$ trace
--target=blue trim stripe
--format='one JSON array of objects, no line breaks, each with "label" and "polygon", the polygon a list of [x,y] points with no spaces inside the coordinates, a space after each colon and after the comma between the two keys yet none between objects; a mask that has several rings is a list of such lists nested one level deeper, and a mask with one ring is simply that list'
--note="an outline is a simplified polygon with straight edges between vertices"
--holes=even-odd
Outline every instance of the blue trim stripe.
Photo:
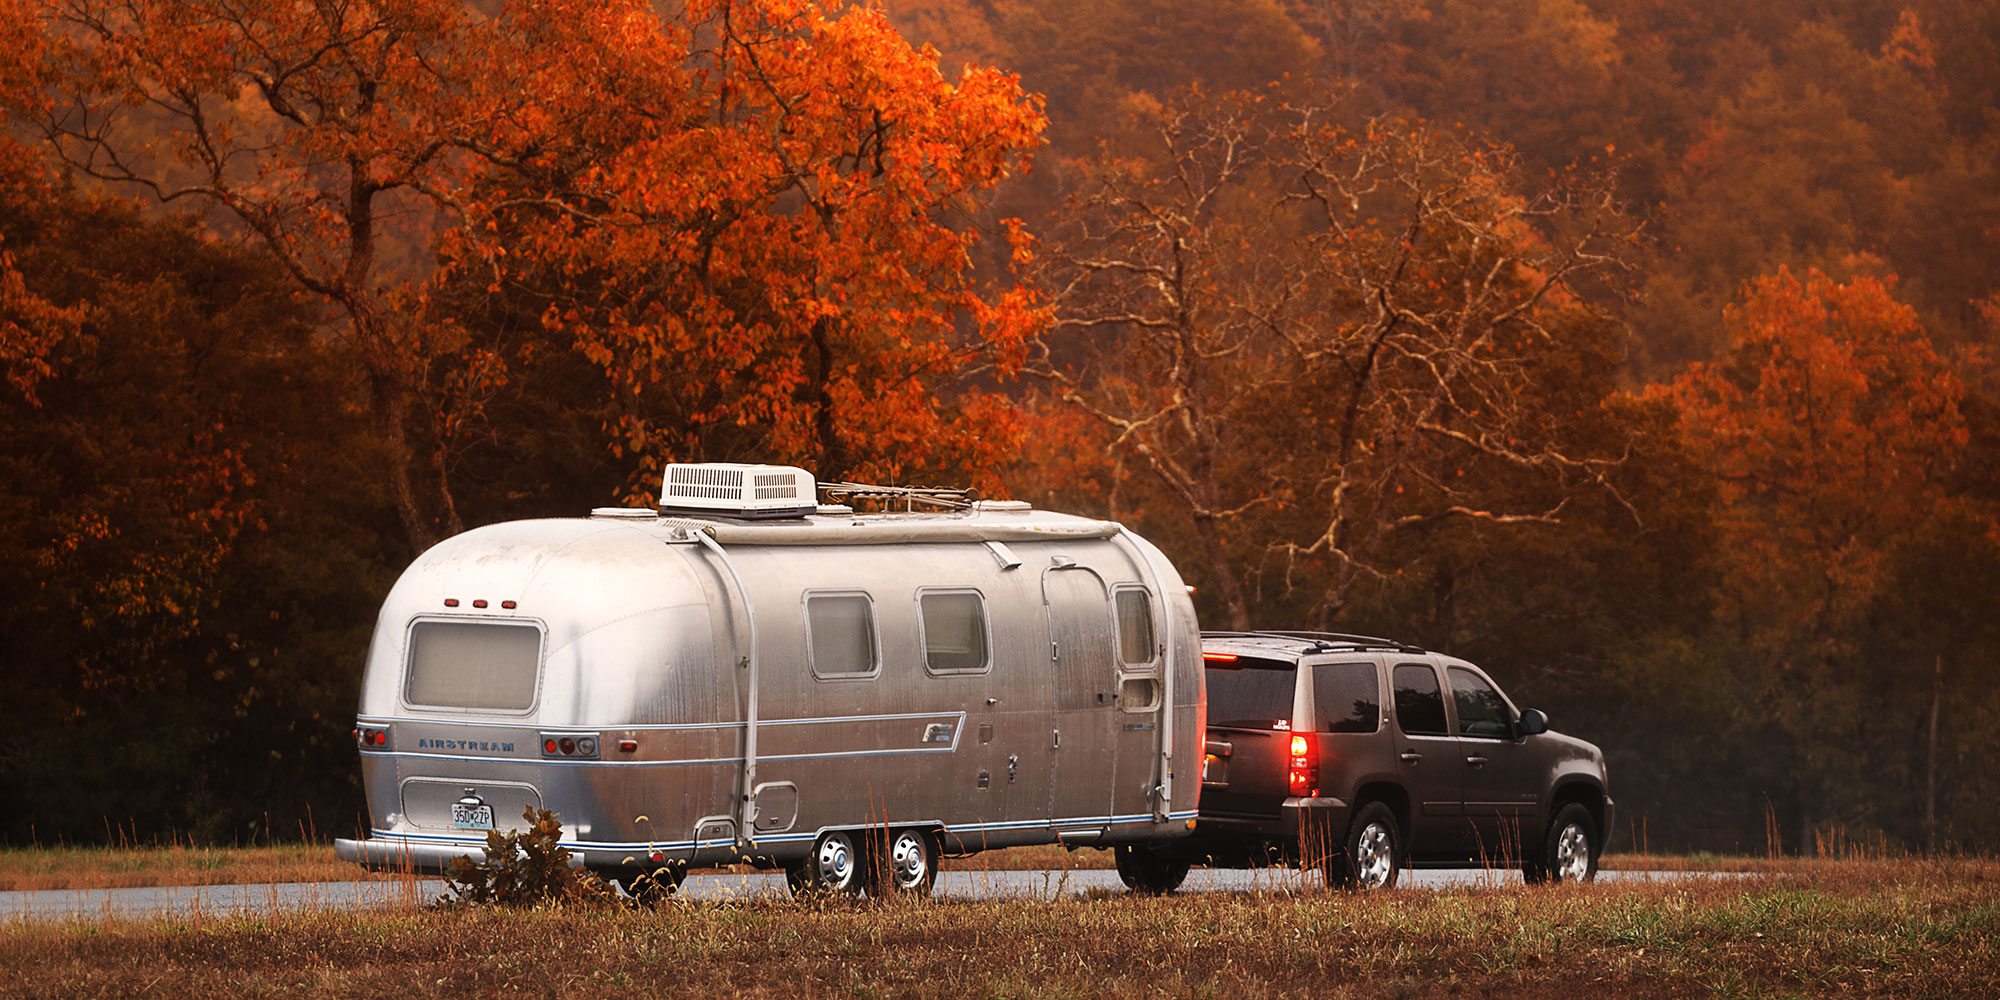
[{"label": "blue trim stripe", "polygon": [[[659,724],[543,725],[522,722],[484,721],[397,716],[358,715],[356,721],[370,725],[405,724],[472,727],[486,729],[514,729],[552,732],[661,731],[738,729],[745,727],[745,722]],[[759,727],[909,720],[954,717],[962,722],[967,713],[961,709],[928,712],[777,719],[759,719]]]},{"label": "blue trim stripe", "polygon": [[[1079,817],[945,825],[945,832],[955,834],[993,830],[1047,828],[1096,824],[1109,825],[1125,825],[1154,822],[1152,814],[1132,814],[1117,816]],[[561,842],[563,847],[589,851],[669,851],[734,846],[734,840],[714,839],[702,841],[649,842],[603,842],[567,840]],[[463,846],[472,851],[483,849],[484,839],[470,840],[460,835],[398,832],[371,828],[371,839],[387,841],[413,841]],[[785,843],[813,840],[819,835],[815,832],[764,835],[754,838],[758,843]],[[1169,821],[1197,816],[1196,810],[1169,813]]]}]

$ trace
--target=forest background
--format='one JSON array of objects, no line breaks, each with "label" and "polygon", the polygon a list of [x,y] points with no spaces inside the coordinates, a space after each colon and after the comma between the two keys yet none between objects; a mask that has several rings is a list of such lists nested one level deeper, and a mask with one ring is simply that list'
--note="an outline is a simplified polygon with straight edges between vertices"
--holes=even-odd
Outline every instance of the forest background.
[{"label": "forest background", "polygon": [[796,462],[830,480],[954,484],[1126,522],[1162,545],[1189,579],[1207,627],[1324,627],[1399,637],[1483,663],[1517,700],[1605,748],[1621,813],[1618,848],[1799,851],[1833,840],[1989,851],[2000,845],[2000,615],[2000,1],[1715,2],[1708,0],[996,0],[595,2],[0,0],[0,565],[2,842],[183,836],[218,842],[348,832],[362,811],[350,733],[362,658],[382,595],[418,550],[467,526],[646,500],[667,460]]}]

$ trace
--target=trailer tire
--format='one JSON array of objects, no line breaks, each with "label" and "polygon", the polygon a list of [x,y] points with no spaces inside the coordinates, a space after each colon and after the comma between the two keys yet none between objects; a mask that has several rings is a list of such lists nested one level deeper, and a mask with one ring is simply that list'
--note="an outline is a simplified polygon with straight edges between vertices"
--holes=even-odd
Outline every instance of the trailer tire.
[{"label": "trailer tire", "polygon": [[1383,802],[1370,802],[1356,812],[1337,851],[1325,860],[1322,867],[1328,888],[1370,890],[1395,888],[1404,858],[1400,832],[1394,812]]},{"label": "trailer tire", "polygon": [[1162,895],[1171,893],[1180,887],[1190,870],[1190,863],[1159,849],[1143,845],[1117,845],[1114,851],[1115,865],[1121,880],[1130,891],[1148,895]]},{"label": "trailer tire", "polygon": [[851,831],[831,830],[823,833],[816,839],[807,857],[787,868],[787,883],[795,897],[841,894],[852,896],[860,895],[870,880],[868,857]]},{"label": "trailer tire", "polygon": [[886,849],[876,863],[881,891],[877,894],[884,897],[891,895],[927,899],[931,896],[937,877],[940,851],[937,839],[929,830],[906,828],[892,831]]}]

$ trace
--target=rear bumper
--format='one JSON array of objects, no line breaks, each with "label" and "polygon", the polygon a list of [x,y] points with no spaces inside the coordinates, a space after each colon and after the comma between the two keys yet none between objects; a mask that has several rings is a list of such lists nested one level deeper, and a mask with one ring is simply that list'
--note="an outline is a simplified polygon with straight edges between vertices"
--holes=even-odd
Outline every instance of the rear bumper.
[{"label": "rear bumper", "polygon": [[[482,858],[485,846],[484,841],[448,841],[377,836],[363,840],[335,839],[336,857],[374,871],[435,875],[448,875],[452,860],[461,857]],[[586,865],[585,852],[570,849],[571,866]]]},{"label": "rear bumper", "polygon": [[1352,812],[1351,803],[1335,798],[1286,798],[1276,816],[1248,816],[1202,813],[1197,819],[1194,831],[1186,845],[1195,853],[1221,866],[1266,864],[1296,859],[1302,852],[1318,854],[1332,849],[1344,835]]}]

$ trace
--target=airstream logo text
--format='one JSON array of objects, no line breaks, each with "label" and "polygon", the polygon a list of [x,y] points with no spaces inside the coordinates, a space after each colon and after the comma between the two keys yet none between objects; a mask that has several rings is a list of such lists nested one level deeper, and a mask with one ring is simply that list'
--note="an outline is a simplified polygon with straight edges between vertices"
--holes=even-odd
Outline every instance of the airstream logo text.
[{"label": "airstream logo text", "polygon": [[457,739],[425,738],[417,740],[417,748],[423,749],[464,750],[468,751],[513,752],[516,745],[510,741],[492,741]]}]

